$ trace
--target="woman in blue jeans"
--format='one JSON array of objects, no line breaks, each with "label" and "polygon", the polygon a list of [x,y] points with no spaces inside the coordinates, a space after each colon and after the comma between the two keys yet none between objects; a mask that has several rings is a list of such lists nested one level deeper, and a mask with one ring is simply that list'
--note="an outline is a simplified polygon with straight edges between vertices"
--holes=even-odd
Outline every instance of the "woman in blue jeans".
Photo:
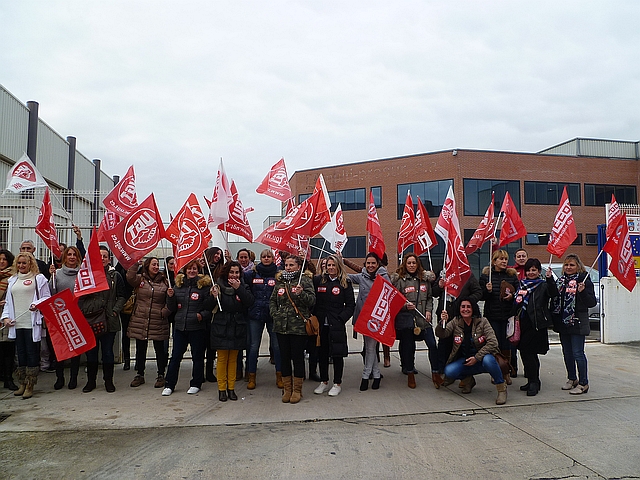
[{"label": "woman in blue jeans", "polygon": [[[557,281],[559,295],[553,299],[551,308],[553,316],[554,330],[559,333],[568,380],[562,388],[574,395],[586,393],[589,389],[587,370],[587,360],[584,350],[585,340],[590,331],[588,308],[596,305],[597,301],[595,295],[594,286],[584,265],[576,254],[570,254],[565,257],[563,264],[562,276]],[[577,365],[578,375],[575,374]]]},{"label": "woman in blue jeans", "polygon": [[482,373],[489,373],[492,377],[496,386],[498,394],[496,400],[497,405],[505,404],[507,397],[507,387],[501,370],[495,356],[500,352],[495,334],[488,320],[480,315],[477,305],[467,298],[461,298],[458,304],[459,313],[450,321],[446,309],[442,312],[441,317],[446,326],[439,322],[436,328],[436,335],[440,338],[453,337],[453,348],[445,368],[445,376],[454,379],[464,379],[467,387],[462,393],[470,393],[475,383],[473,376]]}]

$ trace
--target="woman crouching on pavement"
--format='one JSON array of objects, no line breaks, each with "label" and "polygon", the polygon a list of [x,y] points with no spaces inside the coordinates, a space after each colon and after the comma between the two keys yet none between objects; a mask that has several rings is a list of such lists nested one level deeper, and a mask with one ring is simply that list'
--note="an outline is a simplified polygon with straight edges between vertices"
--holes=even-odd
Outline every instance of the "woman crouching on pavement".
[{"label": "woman crouching on pavement", "polygon": [[459,313],[450,321],[446,310],[442,311],[441,318],[446,324],[445,328],[440,321],[436,328],[436,335],[440,338],[453,337],[454,341],[452,351],[445,368],[445,376],[454,379],[466,379],[463,393],[470,393],[475,383],[473,376],[482,373],[490,373],[496,385],[498,393],[496,400],[497,405],[505,404],[507,397],[507,387],[500,367],[495,357],[500,352],[495,334],[488,320],[480,315],[478,306],[466,297],[459,301]]},{"label": "woman crouching on pavement", "polygon": [[292,255],[285,259],[285,270],[276,274],[276,284],[270,299],[270,313],[274,321],[274,330],[277,334],[281,357],[282,377],[284,387],[282,399],[282,403],[298,403],[302,397],[302,389],[305,373],[304,351],[307,343],[305,320],[309,318],[316,299],[313,282],[309,276],[301,272],[302,258]]},{"label": "woman crouching on pavement", "polygon": [[167,289],[167,307],[175,316],[172,353],[165,379],[165,387],[162,392],[163,396],[171,395],[176,386],[180,368],[180,364],[189,345],[191,346],[192,364],[192,376],[187,394],[195,394],[199,392],[204,381],[205,369],[204,365],[206,338],[206,324],[211,320],[215,299],[209,294],[212,282],[208,275],[199,274],[199,263],[197,259],[188,263],[184,268],[184,273],[178,274],[175,278],[175,288]]},{"label": "woman crouching on pavement", "polygon": [[237,361],[238,351],[247,348],[247,312],[254,303],[254,296],[244,282],[242,276],[242,267],[237,261],[230,261],[223,266],[220,276],[211,289],[211,295],[217,299],[216,307],[222,306],[215,312],[211,326],[211,347],[217,351],[218,360],[217,365],[217,378],[219,394],[219,400],[224,402],[228,399],[234,401],[238,398],[235,392],[235,384],[237,369]]}]

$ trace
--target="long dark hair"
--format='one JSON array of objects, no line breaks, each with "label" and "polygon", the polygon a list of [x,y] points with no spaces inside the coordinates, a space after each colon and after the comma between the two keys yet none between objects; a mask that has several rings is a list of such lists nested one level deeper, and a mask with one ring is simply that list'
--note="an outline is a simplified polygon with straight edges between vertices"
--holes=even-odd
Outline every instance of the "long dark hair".
[{"label": "long dark hair", "polygon": [[479,307],[476,301],[469,297],[465,296],[458,299],[456,299],[455,303],[454,316],[461,316],[460,311],[460,306],[463,301],[467,301],[471,303],[472,309],[472,317],[477,318],[481,316]]}]

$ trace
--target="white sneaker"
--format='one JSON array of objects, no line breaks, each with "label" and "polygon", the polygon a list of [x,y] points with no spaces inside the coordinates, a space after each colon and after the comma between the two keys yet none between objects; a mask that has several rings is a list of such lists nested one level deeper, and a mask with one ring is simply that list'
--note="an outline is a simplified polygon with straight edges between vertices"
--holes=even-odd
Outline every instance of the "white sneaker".
[{"label": "white sneaker", "polygon": [[187,391],[187,394],[197,394],[200,390],[200,388],[191,386]]},{"label": "white sneaker", "polygon": [[164,388],[161,395],[164,396],[170,396],[173,392],[174,391],[170,388],[166,387],[167,388]]},{"label": "white sneaker", "polygon": [[314,390],[314,393],[319,395],[324,393],[325,392],[330,389],[328,383],[320,382],[319,386]]},{"label": "white sneaker", "polygon": [[341,386],[337,384],[333,384],[333,385],[328,394],[330,396],[336,396],[340,394],[341,390]]}]

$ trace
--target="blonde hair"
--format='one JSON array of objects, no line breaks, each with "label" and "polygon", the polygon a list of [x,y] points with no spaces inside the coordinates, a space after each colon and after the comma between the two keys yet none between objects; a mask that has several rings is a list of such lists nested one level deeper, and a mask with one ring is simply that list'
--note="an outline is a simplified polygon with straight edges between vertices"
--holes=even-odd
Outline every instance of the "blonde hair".
[{"label": "blonde hair", "polygon": [[21,252],[16,255],[13,267],[13,273],[16,274],[18,273],[18,269],[17,265],[19,258],[23,257],[27,259],[29,266],[29,272],[35,275],[39,274],[40,272],[37,262],[35,258],[31,253],[27,252]]},{"label": "blonde hair", "polygon": [[[338,278],[340,285],[344,288],[346,288],[348,284],[347,281],[348,277],[345,269],[344,264],[340,258],[336,255],[331,254],[326,259],[327,265],[330,260],[334,262],[337,268],[338,272],[337,278]],[[321,283],[326,283],[328,276],[325,270],[322,274],[322,279]]]},{"label": "blonde hair", "polygon": [[582,273],[586,272],[586,270],[585,266],[577,254],[568,254],[563,261],[562,273],[564,274],[564,268],[567,263],[572,260],[576,263],[578,273]]}]

